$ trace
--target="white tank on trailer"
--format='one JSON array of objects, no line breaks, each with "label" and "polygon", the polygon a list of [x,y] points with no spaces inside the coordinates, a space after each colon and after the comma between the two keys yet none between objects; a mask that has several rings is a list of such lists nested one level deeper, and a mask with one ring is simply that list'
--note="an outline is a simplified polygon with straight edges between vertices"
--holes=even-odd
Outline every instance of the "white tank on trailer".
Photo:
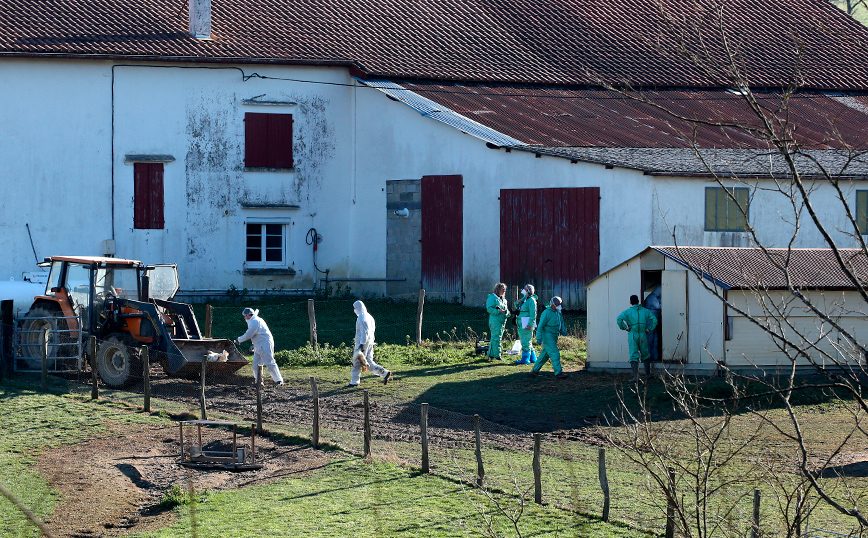
[{"label": "white tank on trailer", "polygon": [[13,312],[16,317],[20,317],[29,310],[35,296],[44,295],[45,291],[45,283],[40,283],[24,280],[19,281],[13,280],[7,281],[0,281],[0,300],[13,300]]}]

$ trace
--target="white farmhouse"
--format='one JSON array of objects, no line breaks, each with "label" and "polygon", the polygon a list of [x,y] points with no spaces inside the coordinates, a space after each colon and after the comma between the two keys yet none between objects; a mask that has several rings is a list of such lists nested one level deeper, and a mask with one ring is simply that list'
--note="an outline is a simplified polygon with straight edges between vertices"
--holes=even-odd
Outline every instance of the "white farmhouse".
[{"label": "white farmhouse", "polygon": [[788,372],[795,362],[797,371],[815,372],[817,368],[840,368],[864,363],[864,353],[852,345],[853,341],[864,342],[868,334],[868,314],[864,292],[855,283],[868,280],[868,257],[861,249],[840,249],[838,253],[851,273],[844,272],[832,249],[762,249],[756,248],[651,246],[588,283],[587,369],[591,371],[630,371],[626,333],[618,328],[615,321],[620,312],[629,307],[629,296],[636,294],[643,302],[659,285],[660,289],[659,357],[662,367],[679,372],[708,374],[717,372],[722,365],[731,370],[745,373]]},{"label": "white farmhouse", "polygon": [[[576,2],[565,17],[562,1],[546,0],[532,4],[458,1],[190,0],[188,10],[176,2],[127,0],[58,3],[8,0],[0,12],[0,186],[0,279],[19,278],[46,255],[106,255],[177,264],[188,294],[221,294],[231,287],[299,293],[340,281],[361,293],[414,298],[421,285],[434,297],[479,305],[495,282],[534,283],[543,295],[562,294],[569,308],[585,307],[584,284],[649,244],[677,242],[698,245],[747,245],[743,223],[729,217],[734,209],[723,188],[735,190],[763,239],[780,247],[792,236],[792,223],[780,216],[785,202],[758,188],[754,180],[786,179],[787,169],[769,160],[769,141],[742,127],[755,121],[742,94],[730,91],[704,70],[659,48],[674,43],[658,1]],[[857,205],[866,163],[843,152],[864,146],[864,125],[868,124],[868,47],[867,29],[824,2],[746,2],[726,24],[745,52],[744,68],[770,111],[779,108],[796,59],[800,62],[800,91],[786,99],[786,113],[799,120],[793,141],[833,167],[832,176],[849,178],[847,198]],[[810,37],[799,59],[791,56],[794,24]],[[795,246],[821,246],[821,235],[806,227]],[[830,204],[825,210],[832,229],[844,216]],[[641,89],[630,96],[608,86]],[[841,233],[836,238],[854,247],[853,238]]]}]

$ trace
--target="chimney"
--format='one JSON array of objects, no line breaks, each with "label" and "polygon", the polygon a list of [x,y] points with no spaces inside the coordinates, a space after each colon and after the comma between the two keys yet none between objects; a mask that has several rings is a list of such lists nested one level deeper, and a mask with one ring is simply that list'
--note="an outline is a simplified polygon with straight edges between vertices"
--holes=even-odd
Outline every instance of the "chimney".
[{"label": "chimney", "polygon": [[198,39],[211,39],[211,0],[188,0],[189,6],[189,28],[191,35]]}]

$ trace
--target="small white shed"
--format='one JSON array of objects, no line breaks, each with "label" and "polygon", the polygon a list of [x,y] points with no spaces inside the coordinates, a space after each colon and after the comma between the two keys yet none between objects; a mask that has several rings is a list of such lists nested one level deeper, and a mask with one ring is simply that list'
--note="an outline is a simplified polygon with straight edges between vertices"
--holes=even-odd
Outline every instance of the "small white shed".
[{"label": "small white shed", "polygon": [[[660,285],[662,309],[659,326],[659,357],[668,368],[675,366],[686,373],[714,373],[721,363],[740,371],[757,370],[772,371],[792,366],[791,356],[799,355],[796,363],[799,370],[813,370],[816,366],[828,368],[865,360],[842,332],[848,333],[864,344],[868,342],[868,306],[860,291],[842,270],[831,249],[766,249],[752,248],[651,246],[587,284],[587,369],[593,371],[616,371],[629,369],[626,334],[616,326],[616,316],[629,306],[629,295],[638,295],[643,302],[650,292]],[[840,249],[839,253],[861,282],[868,282],[868,256],[859,249]],[[787,289],[787,276],[793,285],[810,305]],[[826,315],[825,320],[812,310],[811,304]],[[780,337],[775,339],[766,328]]]}]

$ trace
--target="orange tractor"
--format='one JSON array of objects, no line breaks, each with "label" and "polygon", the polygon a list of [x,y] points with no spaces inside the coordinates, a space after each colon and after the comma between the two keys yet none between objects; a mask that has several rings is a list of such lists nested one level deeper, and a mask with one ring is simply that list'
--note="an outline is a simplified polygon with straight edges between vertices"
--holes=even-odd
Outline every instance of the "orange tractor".
[{"label": "orange tractor", "polygon": [[71,342],[85,341],[93,335],[99,340],[96,355],[97,370],[104,383],[115,388],[127,386],[141,376],[143,364],[138,350],[145,345],[169,376],[189,376],[200,372],[203,359],[209,361],[209,371],[221,373],[234,372],[248,363],[231,340],[203,338],[191,305],[172,301],[179,288],[177,266],[173,264],[145,265],[138,261],[114,258],[83,256],[57,256],[45,259],[50,271],[44,295],[37,296],[23,322],[22,346],[37,347],[43,343],[45,329],[49,329],[48,353],[58,359],[79,364],[78,357],[66,357],[77,353]]}]

